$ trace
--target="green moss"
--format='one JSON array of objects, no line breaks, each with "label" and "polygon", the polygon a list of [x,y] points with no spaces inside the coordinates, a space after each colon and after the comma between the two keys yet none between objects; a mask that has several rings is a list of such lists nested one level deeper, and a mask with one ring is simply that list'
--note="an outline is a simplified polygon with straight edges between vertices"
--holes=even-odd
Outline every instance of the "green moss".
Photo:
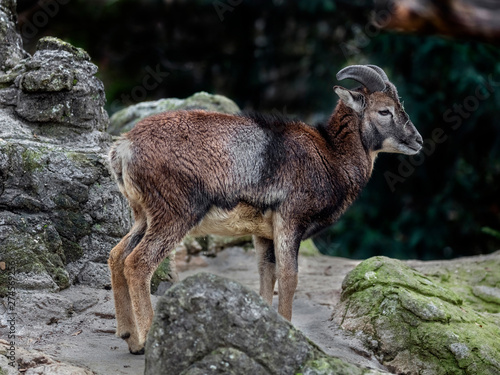
[{"label": "green moss", "polygon": [[8,286],[7,288],[8,282],[8,273],[0,270],[0,298],[2,298],[6,296],[8,291]]},{"label": "green moss", "polygon": [[90,167],[94,166],[94,163],[89,159],[89,155],[88,153],[76,152],[70,151],[72,152],[66,152],[65,154],[69,160],[73,161],[73,162],[79,166],[86,167]]},{"label": "green moss", "polygon": [[178,107],[181,109],[202,109],[224,113],[230,113],[230,114],[239,112],[239,107],[231,100],[223,96],[219,95],[215,95],[209,94],[205,92],[199,92],[185,99],[184,103]]},{"label": "green moss", "polygon": [[[374,257],[363,262],[347,276],[343,283],[342,304],[344,311],[336,317],[341,324],[355,330],[360,329],[371,338],[379,342],[376,350],[384,364],[397,367],[405,358],[420,369],[424,369],[435,374],[487,374],[500,372],[500,328],[497,316],[475,310],[475,305],[461,298],[457,284],[455,292],[446,286],[450,281],[460,277],[460,271],[444,277],[442,275],[426,276],[410,268],[400,261],[383,257]],[[494,279],[493,275],[486,275],[483,270],[482,275],[467,272],[469,278],[478,278],[483,282]]]},{"label": "green moss", "polygon": [[[16,263],[16,273],[48,274],[56,283],[61,288],[65,288],[69,286],[70,282],[68,274],[64,267],[64,256],[62,252],[62,243],[59,237],[54,235],[55,231],[53,227],[47,224],[42,226],[40,232],[32,233],[37,230],[21,219],[16,230],[1,245],[3,251],[0,260],[8,264]],[[0,295],[4,295],[6,291],[5,286],[7,281],[8,273],[0,271]]]},{"label": "green moss", "polygon": [[299,250],[301,255],[308,256],[315,256],[320,254],[312,239],[308,239],[306,240],[301,242]]},{"label": "green moss", "polygon": [[75,212],[60,210],[53,217],[53,221],[56,229],[60,236],[74,242],[78,241],[83,237],[91,233],[91,228],[92,222],[86,216],[79,212]]},{"label": "green moss", "polygon": [[76,47],[60,39],[53,37],[43,37],[38,41],[36,49],[39,50],[62,50],[70,53],[74,55],[77,59],[81,60],[90,61],[90,57],[86,51],[81,48]]},{"label": "green moss", "polygon": [[363,369],[348,363],[338,358],[328,357],[324,356],[307,361],[301,369],[295,375],[330,375],[334,374],[349,375],[360,375],[369,374],[374,375],[383,373],[373,370]]},{"label": "green moss", "polygon": [[477,311],[483,311],[493,313],[500,313],[500,304],[498,300],[494,298],[490,298],[485,294],[480,292],[482,288],[493,288],[500,296],[500,257],[496,257],[486,260],[472,260],[466,263],[454,262],[450,262],[448,266],[430,267],[427,271],[427,277],[438,282],[442,283],[442,285],[458,294],[464,299],[465,303],[471,306]]},{"label": "green moss", "polygon": [[24,171],[31,172],[43,170],[43,165],[42,167],[41,161],[43,156],[43,152],[36,152],[30,149],[25,149],[21,154],[22,159],[23,163],[23,169]]},{"label": "green moss", "polygon": [[156,292],[157,289],[161,281],[171,281],[172,279],[170,275],[170,260],[171,259],[167,258],[166,259],[162,261],[153,275],[151,281],[151,291],[152,293]]},{"label": "green moss", "polygon": [[58,267],[54,267],[51,271],[50,273],[53,279],[60,288],[63,289],[68,288],[71,284],[67,271],[63,268]]},{"label": "green moss", "polygon": [[343,283],[343,287],[342,298],[347,298],[350,294],[378,285],[397,286],[406,288],[427,296],[435,296],[456,305],[460,305],[464,302],[460,296],[446,288],[444,288],[429,278],[405,265],[401,262],[397,260],[384,257],[373,257],[359,264],[346,278]]},{"label": "green moss", "polygon": [[79,259],[83,256],[84,252],[83,248],[77,243],[64,238],[62,238],[65,260],[66,264],[72,262],[73,262]]}]

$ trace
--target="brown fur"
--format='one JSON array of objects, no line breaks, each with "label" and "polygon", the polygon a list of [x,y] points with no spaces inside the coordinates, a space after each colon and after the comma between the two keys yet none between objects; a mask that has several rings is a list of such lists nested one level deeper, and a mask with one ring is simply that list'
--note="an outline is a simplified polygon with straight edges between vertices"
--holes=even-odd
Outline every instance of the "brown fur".
[{"label": "brown fur", "polygon": [[[409,120],[401,107],[394,88],[390,85],[388,93],[369,93],[365,90],[351,91],[336,87],[341,98],[327,126],[317,129],[300,122],[257,116],[230,115],[200,111],[168,112],[145,119],[115,143],[110,152],[110,164],[121,191],[128,198],[134,213],[135,223],[131,230],[111,252],[109,262],[115,299],[118,335],[126,340],[132,353],[142,353],[147,333],[154,315],[150,300],[150,279],[157,266],[186,234],[254,235],[260,279],[260,294],[269,303],[273,302],[274,284],[278,281],[279,313],[290,320],[292,315],[292,302],[298,279],[297,255],[300,241],[335,222],[355,199],[370,177],[376,155],[384,150],[383,143],[396,147],[399,141],[415,150],[420,137],[411,123],[403,129],[402,122]],[[381,106],[392,110],[391,121],[378,112]],[[392,132],[384,127],[393,127]]]}]

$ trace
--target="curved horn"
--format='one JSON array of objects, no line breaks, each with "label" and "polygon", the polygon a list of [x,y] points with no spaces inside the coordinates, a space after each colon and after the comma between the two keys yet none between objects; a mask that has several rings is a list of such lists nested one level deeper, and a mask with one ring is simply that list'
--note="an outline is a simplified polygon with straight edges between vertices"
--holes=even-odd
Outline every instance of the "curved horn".
[{"label": "curved horn", "polygon": [[353,65],[345,68],[339,71],[336,76],[339,81],[346,79],[352,79],[360,83],[366,87],[370,92],[381,91],[385,89],[386,85],[384,81],[380,75],[373,69],[367,66],[361,65]]},{"label": "curved horn", "polygon": [[386,74],[383,69],[375,65],[365,65],[371,68],[377,72],[382,77],[385,82],[389,81],[389,80]]}]

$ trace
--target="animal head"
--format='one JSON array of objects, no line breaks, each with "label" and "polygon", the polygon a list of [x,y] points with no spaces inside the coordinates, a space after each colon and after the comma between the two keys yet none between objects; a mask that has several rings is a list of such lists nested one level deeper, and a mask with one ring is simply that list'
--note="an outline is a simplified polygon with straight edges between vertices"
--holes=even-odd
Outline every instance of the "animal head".
[{"label": "animal head", "polygon": [[349,90],[340,86],[335,86],[334,90],[340,98],[344,105],[352,109],[361,120],[361,132],[364,145],[372,152],[379,152],[400,153],[410,155],[416,154],[421,150],[423,142],[421,136],[414,126],[399,99],[396,87],[389,81],[387,75],[380,67],[373,65],[354,65],[345,68],[338,72],[337,80],[352,79],[364,85],[357,89]]}]

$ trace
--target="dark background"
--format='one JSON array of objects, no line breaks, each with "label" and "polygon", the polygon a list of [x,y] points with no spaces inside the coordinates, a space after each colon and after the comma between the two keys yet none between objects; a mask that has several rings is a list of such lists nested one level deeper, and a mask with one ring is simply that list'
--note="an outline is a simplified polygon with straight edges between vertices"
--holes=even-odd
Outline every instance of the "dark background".
[{"label": "dark background", "polygon": [[[382,67],[397,86],[407,111],[426,142],[426,151],[415,157],[382,154],[377,161],[373,177],[359,199],[337,224],[313,239],[324,254],[360,258],[381,254],[398,258],[436,259],[488,253],[500,249],[500,115],[500,47],[475,40],[451,39],[433,35],[412,35],[378,30],[373,21],[386,14],[374,12],[372,1],[312,0],[283,1],[257,0],[136,0],[18,0],[19,23],[26,49],[33,54],[38,39],[47,35],[56,36],[88,51],[99,70],[99,76],[105,84],[110,115],[121,108],[140,101],[171,97],[183,98],[200,91],[225,95],[234,100],[242,109],[281,113],[298,117],[312,124],[327,120],[337,100],[332,89],[337,71],[349,64],[376,64]],[[152,71],[157,72],[156,81],[143,81]]]}]

